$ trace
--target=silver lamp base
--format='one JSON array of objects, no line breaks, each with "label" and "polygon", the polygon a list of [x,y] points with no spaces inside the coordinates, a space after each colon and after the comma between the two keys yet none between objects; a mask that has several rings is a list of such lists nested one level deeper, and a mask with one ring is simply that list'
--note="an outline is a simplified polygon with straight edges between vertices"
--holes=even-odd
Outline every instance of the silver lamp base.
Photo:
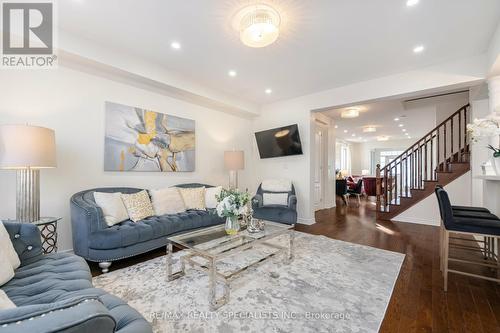
[{"label": "silver lamp base", "polygon": [[29,169],[23,169],[17,170],[17,186],[16,209],[16,220],[20,222],[32,222],[40,220],[40,171],[37,169]]}]

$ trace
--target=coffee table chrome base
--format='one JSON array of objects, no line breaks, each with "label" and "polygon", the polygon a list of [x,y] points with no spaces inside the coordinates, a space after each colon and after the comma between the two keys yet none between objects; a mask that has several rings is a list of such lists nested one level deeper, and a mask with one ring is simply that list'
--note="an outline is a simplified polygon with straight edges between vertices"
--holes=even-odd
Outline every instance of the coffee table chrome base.
[{"label": "coffee table chrome base", "polygon": [[[266,260],[277,255],[283,255],[285,264],[289,264],[293,259],[294,253],[294,230],[291,229],[286,232],[289,238],[287,247],[269,243],[267,237],[249,244],[243,245],[237,248],[239,252],[252,248],[256,244],[261,244],[278,250],[255,262],[249,264],[235,271],[225,274],[217,271],[217,261],[224,257],[213,256],[190,249],[185,249],[189,252],[179,259],[181,267],[179,271],[172,272],[173,268],[172,258],[173,246],[171,242],[167,243],[166,260],[166,273],[167,281],[172,281],[185,275],[186,263],[195,269],[199,269],[207,273],[209,278],[209,298],[210,310],[214,311],[218,309],[229,302],[230,296],[230,280],[249,268],[261,263]],[[219,282],[223,290],[221,297],[217,296],[217,286]],[[192,259],[198,257],[204,259],[206,263],[201,263]]]}]

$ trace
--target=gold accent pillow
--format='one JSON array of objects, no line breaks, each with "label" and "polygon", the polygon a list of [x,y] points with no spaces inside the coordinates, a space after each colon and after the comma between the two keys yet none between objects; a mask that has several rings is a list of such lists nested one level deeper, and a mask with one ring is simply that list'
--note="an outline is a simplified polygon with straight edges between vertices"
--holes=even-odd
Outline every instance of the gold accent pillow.
[{"label": "gold accent pillow", "polygon": [[197,210],[205,210],[205,187],[201,187],[197,188],[178,188],[184,201],[186,209]]},{"label": "gold accent pillow", "polygon": [[148,194],[146,190],[141,191],[133,194],[122,194],[122,199],[125,206],[127,210],[129,216],[132,221],[137,222],[151,216],[155,215],[151,201]]}]

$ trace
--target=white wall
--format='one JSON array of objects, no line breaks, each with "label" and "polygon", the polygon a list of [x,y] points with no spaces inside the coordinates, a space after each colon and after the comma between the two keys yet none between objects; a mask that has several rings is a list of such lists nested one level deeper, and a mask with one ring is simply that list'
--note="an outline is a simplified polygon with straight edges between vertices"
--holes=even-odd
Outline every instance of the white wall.
[{"label": "white wall", "polygon": [[[362,170],[371,170],[371,152],[379,150],[404,150],[408,149],[411,145],[415,143],[416,139],[401,139],[399,140],[380,141],[375,141],[359,143],[352,143],[352,174],[357,175],[361,175]],[[381,154],[375,155],[375,164],[380,162],[379,158]]]},{"label": "white wall", "polygon": [[[440,226],[440,218],[439,207],[435,195],[431,195],[392,219],[394,221]],[[468,172],[446,186],[444,187],[447,192],[453,205],[460,205],[471,206],[471,172]]]},{"label": "white wall", "polygon": [[[41,214],[47,216],[63,216],[59,225],[61,249],[72,249],[71,230],[69,215],[69,200],[71,195],[78,191],[95,187],[112,186],[127,186],[143,188],[158,188],[186,182],[201,182],[227,185],[228,176],[223,165],[223,151],[234,148],[246,150],[247,162],[246,169],[240,173],[240,188],[253,187],[251,167],[251,120],[246,119],[215,111],[95,76],[60,67],[56,70],[36,71],[32,70],[0,71],[0,123],[27,123],[53,128],[56,133],[58,168],[41,171]],[[104,106],[105,100],[149,109],[196,120],[196,171],[189,173],[133,173],[103,172],[104,130]],[[1,218],[15,218],[15,172],[0,170],[0,214]]]}]

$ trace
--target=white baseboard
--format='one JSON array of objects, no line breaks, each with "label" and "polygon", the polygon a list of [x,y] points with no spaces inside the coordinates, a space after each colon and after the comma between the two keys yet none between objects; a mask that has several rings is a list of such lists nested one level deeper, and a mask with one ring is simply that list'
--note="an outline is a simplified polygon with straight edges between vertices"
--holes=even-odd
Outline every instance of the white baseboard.
[{"label": "white baseboard", "polygon": [[407,217],[403,216],[403,217],[400,216],[398,217],[390,220],[392,221],[408,223],[421,224],[425,225],[438,226],[441,224],[438,220],[424,219],[423,218]]},{"label": "white baseboard", "polygon": [[308,219],[302,218],[298,218],[298,219],[297,223],[307,225],[312,225],[316,223],[315,219],[314,218]]}]

